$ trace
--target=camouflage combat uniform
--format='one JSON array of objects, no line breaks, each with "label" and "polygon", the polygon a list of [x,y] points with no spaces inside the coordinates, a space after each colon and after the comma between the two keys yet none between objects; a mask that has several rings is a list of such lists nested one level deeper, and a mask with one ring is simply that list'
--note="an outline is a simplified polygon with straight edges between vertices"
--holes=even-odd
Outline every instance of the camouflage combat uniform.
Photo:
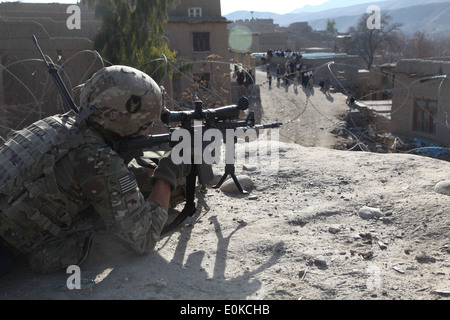
[{"label": "camouflage combat uniform", "polygon": [[[57,159],[56,163],[48,162],[43,164],[44,175],[34,180],[32,176],[26,183],[22,193],[11,196],[3,193],[0,197],[0,236],[20,253],[30,253],[30,263],[35,270],[42,272],[51,272],[70,265],[82,263],[88,253],[93,230],[90,224],[78,219],[78,212],[91,205],[102,219],[107,227],[128,247],[140,254],[146,253],[153,249],[167,218],[167,213],[157,203],[145,201],[133,175],[116,152],[107,145],[100,134],[89,128],[77,126],[73,118],[67,115],[51,117],[40,121],[39,126],[34,125],[18,133],[1,148],[0,157],[4,157],[13,151],[18,159],[15,167],[24,170],[27,162],[24,151],[14,150],[18,143],[33,131],[34,138],[27,137],[37,145],[42,142],[42,149],[49,140],[53,143],[53,160]],[[1,177],[12,179],[11,168],[5,168],[6,160],[0,161]],[[29,157],[28,163],[34,161]]]},{"label": "camouflage combat uniform", "polygon": [[[94,226],[87,220],[82,219],[79,213],[89,207],[93,207],[107,227],[123,244],[139,254],[147,253],[153,249],[167,220],[167,213],[159,204],[145,200],[133,174],[125,164],[121,157],[108,146],[100,133],[92,128],[78,122],[74,111],[66,114],[54,116],[41,120],[24,129],[19,131],[0,147],[0,237],[19,253],[29,254],[31,267],[41,273],[52,272],[73,265],[80,265],[89,253]],[[141,98],[133,95],[130,100],[121,102],[126,105],[129,113],[135,115],[129,101],[136,107]],[[118,81],[101,75],[103,83]],[[120,112],[115,112],[114,117],[122,121],[127,115],[121,116]],[[96,86],[95,90],[101,92],[102,87]],[[150,90],[143,88],[143,96]],[[148,103],[148,108],[154,107]]]}]

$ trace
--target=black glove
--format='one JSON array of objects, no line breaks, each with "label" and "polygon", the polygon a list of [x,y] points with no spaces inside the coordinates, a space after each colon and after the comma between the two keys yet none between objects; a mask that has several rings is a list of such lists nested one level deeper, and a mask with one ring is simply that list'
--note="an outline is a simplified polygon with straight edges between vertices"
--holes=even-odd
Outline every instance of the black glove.
[{"label": "black glove", "polygon": [[189,173],[192,165],[182,164],[178,165],[174,164],[171,158],[171,152],[169,151],[160,159],[158,165],[155,170],[152,177],[152,183],[154,183],[157,179],[161,179],[169,183],[172,187],[172,193],[176,189],[177,185],[178,178],[186,177]]}]

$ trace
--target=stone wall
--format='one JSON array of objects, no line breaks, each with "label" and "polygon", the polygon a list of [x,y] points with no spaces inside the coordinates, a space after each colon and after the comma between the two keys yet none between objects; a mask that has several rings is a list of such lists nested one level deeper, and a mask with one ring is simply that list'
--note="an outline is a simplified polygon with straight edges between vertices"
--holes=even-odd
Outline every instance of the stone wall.
[{"label": "stone wall", "polygon": [[[210,1],[198,0],[194,1],[182,1],[179,7],[175,9],[169,10],[169,21],[164,27],[166,36],[170,49],[177,51],[177,58],[182,62],[191,64],[192,69],[188,74],[178,75],[173,81],[174,100],[178,101],[183,107],[191,107],[192,101],[192,95],[196,94],[203,100],[205,108],[211,108],[218,105],[231,104],[231,79],[230,81],[231,68],[228,60],[229,56],[228,45],[228,41],[223,41],[228,39],[227,20],[221,16],[220,1],[218,0]],[[210,36],[210,50],[206,52],[194,52],[193,43],[193,34],[196,32],[207,32]],[[201,75],[203,74],[209,74],[210,78],[208,83],[209,89],[201,89],[192,81],[195,75]],[[188,7],[202,7],[202,17],[192,18],[188,17]]]},{"label": "stone wall", "polygon": [[235,23],[231,23],[230,22],[229,29],[231,29],[237,26],[244,26],[248,28],[251,32],[256,33],[274,33],[275,29],[278,25],[273,24],[273,19],[247,19],[245,20],[237,20],[233,22]]},{"label": "stone wall", "polygon": [[287,34],[280,32],[272,32],[268,33],[261,33],[253,35],[254,43],[252,52],[266,52],[271,49],[274,50],[281,49],[279,50],[284,50],[288,47],[287,43],[288,41]]},{"label": "stone wall", "polygon": [[253,43],[250,50],[253,52],[265,52],[270,49],[277,50],[283,50],[290,49],[293,51],[309,51],[319,47],[321,51],[333,51],[336,46],[340,43],[334,36],[322,31],[314,31],[308,24],[308,22],[299,22],[291,24],[289,27],[279,27],[279,25],[274,24],[272,19],[252,19],[250,20],[238,20],[230,24],[228,28],[232,31],[234,27],[241,26],[246,26],[253,34]]},{"label": "stone wall", "polygon": [[[12,36],[15,38],[28,38],[30,31],[30,24],[41,25],[45,32],[50,37],[82,37],[90,39],[94,37],[99,25],[99,21],[95,20],[95,16],[93,12],[80,5],[79,6],[81,13],[81,29],[67,29],[67,20],[73,13],[67,13],[67,9],[71,4],[40,4],[34,3],[30,4],[16,2],[12,3],[0,3],[0,21],[5,22],[15,22],[13,32],[9,29],[0,28],[0,39],[8,39]],[[39,36],[42,37],[41,33]]]},{"label": "stone wall", "polygon": [[[420,60],[416,59],[408,60],[401,60],[397,65],[395,77],[396,78],[393,98],[391,128],[392,133],[412,137],[418,137],[450,147],[450,84],[448,79],[442,82],[442,79],[432,79],[428,78],[438,75],[450,75],[450,63],[449,58],[442,58],[438,60]],[[414,108],[416,99],[437,101],[437,113],[434,121],[436,125],[436,133],[430,133],[414,130]],[[439,96],[439,88],[442,83],[442,85]]]},{"label": "stone wall", "polygon": [[68,4],[26,4],[17,2],[0,4],[0,77],[0,126],[17,129],[27,125],[43,117],[64,111],[58,92],[37,48],[32,40],[32,35],[35,35],[44,54],[57,65],[62,67],[60,73],[70,93],[74,95],[75,102],[78,103],[78,96],[72,89],[86,80],[102,66],[99,58],[92,53],[93,45],[92,39],[99,25],[94,19],[93,13],[81,7],[81,29],[67,29],[67,19],[72,15],[66,12]]},{"label": "stone wall", "polygon": [[169,17],[188,17],[188,8],[198,7],[202,7],[202,17],[212,17],[216,16],[220,17],[222,16],[221,11],[221,7],[220,0],[182,0],[176,8],[169,8],[168,13]]}]

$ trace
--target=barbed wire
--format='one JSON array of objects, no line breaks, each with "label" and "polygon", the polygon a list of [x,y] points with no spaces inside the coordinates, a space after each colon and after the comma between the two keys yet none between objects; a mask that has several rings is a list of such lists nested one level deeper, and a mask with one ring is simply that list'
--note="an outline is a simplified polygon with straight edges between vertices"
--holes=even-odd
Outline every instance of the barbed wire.
[{"label": "barbed wire", "polygon": [[[256,84],[256,76],[247,71],[255,67],[234,62],[209,59],[196,61],[181,61],[177,64],[173,63],[164,56],[144,63],[140,68],[155,62],[160,64],[152,71],[151,76],[164,67],[163,83],[170,73],[175,74],[181,78],[187,79],[191,85],[195,84],[198,89],[186,88],[194,96],[201,91],[215,97],[223,104],[225,100],[221,94],[206,86],[192,77],[190,72],[182,72],[183,68],[189,65],[202,64],[214,64],[226,66],[231,82],[233,70],[237,69],[246,74],[252,84]],[[303,108],[295,115],[284,123],[283,127],[289,130],[289,126],[297,121],[300,121],[307,110],[312,109],[330,124],[324,128],[323,124],[318,128],[292,138],[287,134],[280,132],[280,136],[290,141],[297,143],[303,137],[315,135],[321,131],[328,130],[338,127],[352,137],[356,144],[348,150],[353,150],[358,147],[363,151],[368,151],[363,146],[365,141],[377,142],[357,126],[353,118],[352,112],[354,109],[350,104],[345,114],[347,121],[351,123],[355,132],[341,126],[343,120],[332,119],[322,112],[313,102],[313,101],[306,91],[306,98]],[[391,116],[405,107],[410,99],[416,101],[413,91],[423,86],[431,86],[439,82],[439,86],[436,94],[439,108],[445,116],[444,122],[437,118],[437,114],[428,114],[436,124],[440,124],[450,129],[448,113],[445,109],[442,93],[444,84],[447,79],[447,75],[437,75],[432,77],[421,77],[407,84],[395,79],[395,86],[389,90],[393,93],[397,90],[407,90],[403,100],[395,109],[390,111]],[[40,119],[43,114],[43,104],[52,86],[49,75],[44,78],[42,93],[38,98],[17,75],[10,71],[10,68],[19,64],[23,66],[30,62],[44,63],[42,59],[21,59],[4,66],[0,64],[0,69],[8,73],[32,98],[31,106],[37,109],[37,115]],[[99,60],[101,67],[113,64],[106,60],[95,50],[83,50],[64,60],[61,65],[54,64],[58,71],[64,77],[73,93],[74,87],[70,76],[66,71],[64,67],[70,63],[76,57],[84,53],[93,55],[93,60],[79,81],[84,82],[89,74],[93,73],[96,64]],[[332,65],[360,69],[358,66],[330,61],[316,67],[301,71],[312,71],[314,76],[325,67],[338,85],[336,89],[342,92],[347,96],[352,96],[332,69]],[[258,90],[264,89],[269,84],[269,80],[258,82],[257,86],[247,86],[247,97],[251,100],[258,99]],[[0,123],[0,128],[10,130],[16,130],[21,128],[35,110],[31,111],[13,127]],[[171,97],[164,91],[165,98],[178,110],[188,109]],[[366,96],[361,97],[356,101],[361,101],[375,92],[369,92]],[[268,119],[261,115],[261,120],[270,121],[275,119]],[[370,71],[382,76],[382,72]],[[385,89],[374,93],[385,93]],[[296,75],[288,72],[289,77]],[[416,148],[415,152],[425,148]],[[448,147],[441,149],[450,151]],[[224,79],[222,85],[229,79]],[[254,108],[255,102],[250,108]],[[390,146],[384,146],[391,150]],[[50,57],[45,56],[52,62]],[[2,140],[6,138],[1,136]]]},{"label": "barbed wire", "polygon": [[[398,112],[405,106],[408,101],[408,98],[412,98],[415,102],[417,98],[412,93],[413,86],[418,87],[430,84],[422,84],[418,86],[415,84],[424,82],[424,80],[432,80],[441,81],[439,86],[438,99],[440,107],[446,118],[444,122],[439,120],[436,116],[430,114],[435,123],[439,123],[448,128],[448,114],[443,105],[441,94],[443,83],[447,78],[446,76],[436,76],[432,77],[423,77],[408,85],[396,79],[395,81],[402,84],[404,87],[408,88],[408,92],[400,105],[394,110],[389,112],[392,114]],[[363,148],[364,144],[361,139],[364,139],[376,143],[376,141],[358,128],[353,119],[351,111],[354,108],[350,108],[347,112],[348,117],[348,121],[354,125],[354,129],[359,132],[360,136],[358,137],[349,130],[345,128],[339,128],[352,136],[356,141],[355,146],[348,150],[351,150],[359,146],[362,152],[368,149]],[[322,68],[328,68],[329,73],[331,74],[338,84],[341,90],[349,97],[349,92],[339,80],[331,69],[331,65],[347,66],[348,67],[359,68],[359,67],[347,64],[337,63],[332,61],[315,68],[307,69],[303,70],[303,72],[313,71],[313,73],[317,73]],[[336,126],[342,121],[334,121],[323,114],[315,107],[308,97],[307,100],[307,104],[310,103],[320,115],[333,123],[326,129]],[[281,134],[280,135],[289,140],[297,143],[297,141],[285,135]],[[388,150],[399,152],[395,148],[385,145]],[[433,147],[429,147],[425,148],[415,148],[416,151],[423,149],[433,149]],[[450,151],[450,148],[445,148],[435,147],[437,149]],[[304,113],[305,109],[295,118],[296,119]],[[382,72],[371,71],[379,74],[383,76]],[[263,87],[269,81],[267,81],[261,84]],[[289,125],[293,121],[288,121],[285,125]],[[384,93],[387,89],[378,91]],[[367,96],[372,94],[375,92],[370,92]],[[357,100],[361,101],[365,96]],[[394,88],[391,89],[392,93],[394,93]],[[287,75],[296,75],[291,73]]]}]

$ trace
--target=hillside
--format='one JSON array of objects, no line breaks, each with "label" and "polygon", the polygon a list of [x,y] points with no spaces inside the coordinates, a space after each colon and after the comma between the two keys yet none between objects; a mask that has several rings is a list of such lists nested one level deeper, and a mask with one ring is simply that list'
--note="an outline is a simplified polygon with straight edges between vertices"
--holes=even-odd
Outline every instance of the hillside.
[{"label": "hillside", "polygon": [[[411,6],[399,9],[389,10],[387,11],[392,18],[392,22],[400,23],[402,24],[401,31],[407,35],[411,35],[418,31],[426,31],[429,35],[437,37],[442,36],[448,36],[450,33],[450,25],[448,22],[448,18],[450,15],[450,1],[445,3],[435,3],[424,5]],[[349,15],[347,16],[337,16],[333,17],[336,21],[336,27],[341,32],[345,32],[348,28],[357,24],[360,17],[360,15]],[[310,20],[309,23],[313,29],[319,30],[324,28],[328,18],[319,18],[321,19]]]},{"label": "hillside", "polygon": [[[431,35],[438,36],[446,35],[450,34],[450,25],[447,18],[450,14],[450,1],[446,0],[415,0],[411,1],[401,0],[389,0],[370,4],[378,5],[383,13],[389,13],[393,18],[393,22],[403,23],[402,31],[409,35],[417,31],[425,31]],[[306,21],[311,25],[313,29],[320,30],[325,29],[327,19],[333,18],[337,22],[336,27],[341,32],[346,32],[350,26],[355,25],[360,17],[366,12],[369,4],[365,3],[351,6],[347,6],[337,9],[336,8],[314,12],[305,12],[300,9],[289,14],[281,15],[265,12],[253,12],[254,18],[273,18],[275,24],[282,26],[287,26],[295,22]],[[238,11],[225,16],[230,20],[247,19],[251,18],[250,12]]]},{"label": "hillside", "polygon": [[306,5],[301,8],[292,11],[291,14],[299,14],[307,12],[318,12],[327,10],[353,6],[358,5],[365,3],[369,4],[374,2],[370,0],[330,0],[318,5]]},{"label": "hillside", "polygon": [[[200,215],[188,219],[184,226],[162,238],[154,253],[148,256],[137,257],[124,248],[105,231],[99,231],[95,237],[90,257],[81,267],[81,275],[86,280],[82,290],[67,290],[66,283],[69,276],[63,272],[44,276],[35,275],[23,265],[0,281],[0,299],[45,300],[49,299],[128,300],[319,300],[448,300],[450,292],[449,196],[436,192],[435,187],[450,171],[450,163],[412,155],[387,155],[332,150],[314,147],[303,147],[293,144],[280,144],[280,167],[277,176],[263,176],[260,167],[251,172],[238,168],[238,177],[243,181],[242,174],[249,176],[254,183],[249,197],[209,189]],[[375,218],[367,218],[359,211],[366,206],[375,208],[379,215]],[[223,168],[218,167],[215,172],[220,174]]]}]

